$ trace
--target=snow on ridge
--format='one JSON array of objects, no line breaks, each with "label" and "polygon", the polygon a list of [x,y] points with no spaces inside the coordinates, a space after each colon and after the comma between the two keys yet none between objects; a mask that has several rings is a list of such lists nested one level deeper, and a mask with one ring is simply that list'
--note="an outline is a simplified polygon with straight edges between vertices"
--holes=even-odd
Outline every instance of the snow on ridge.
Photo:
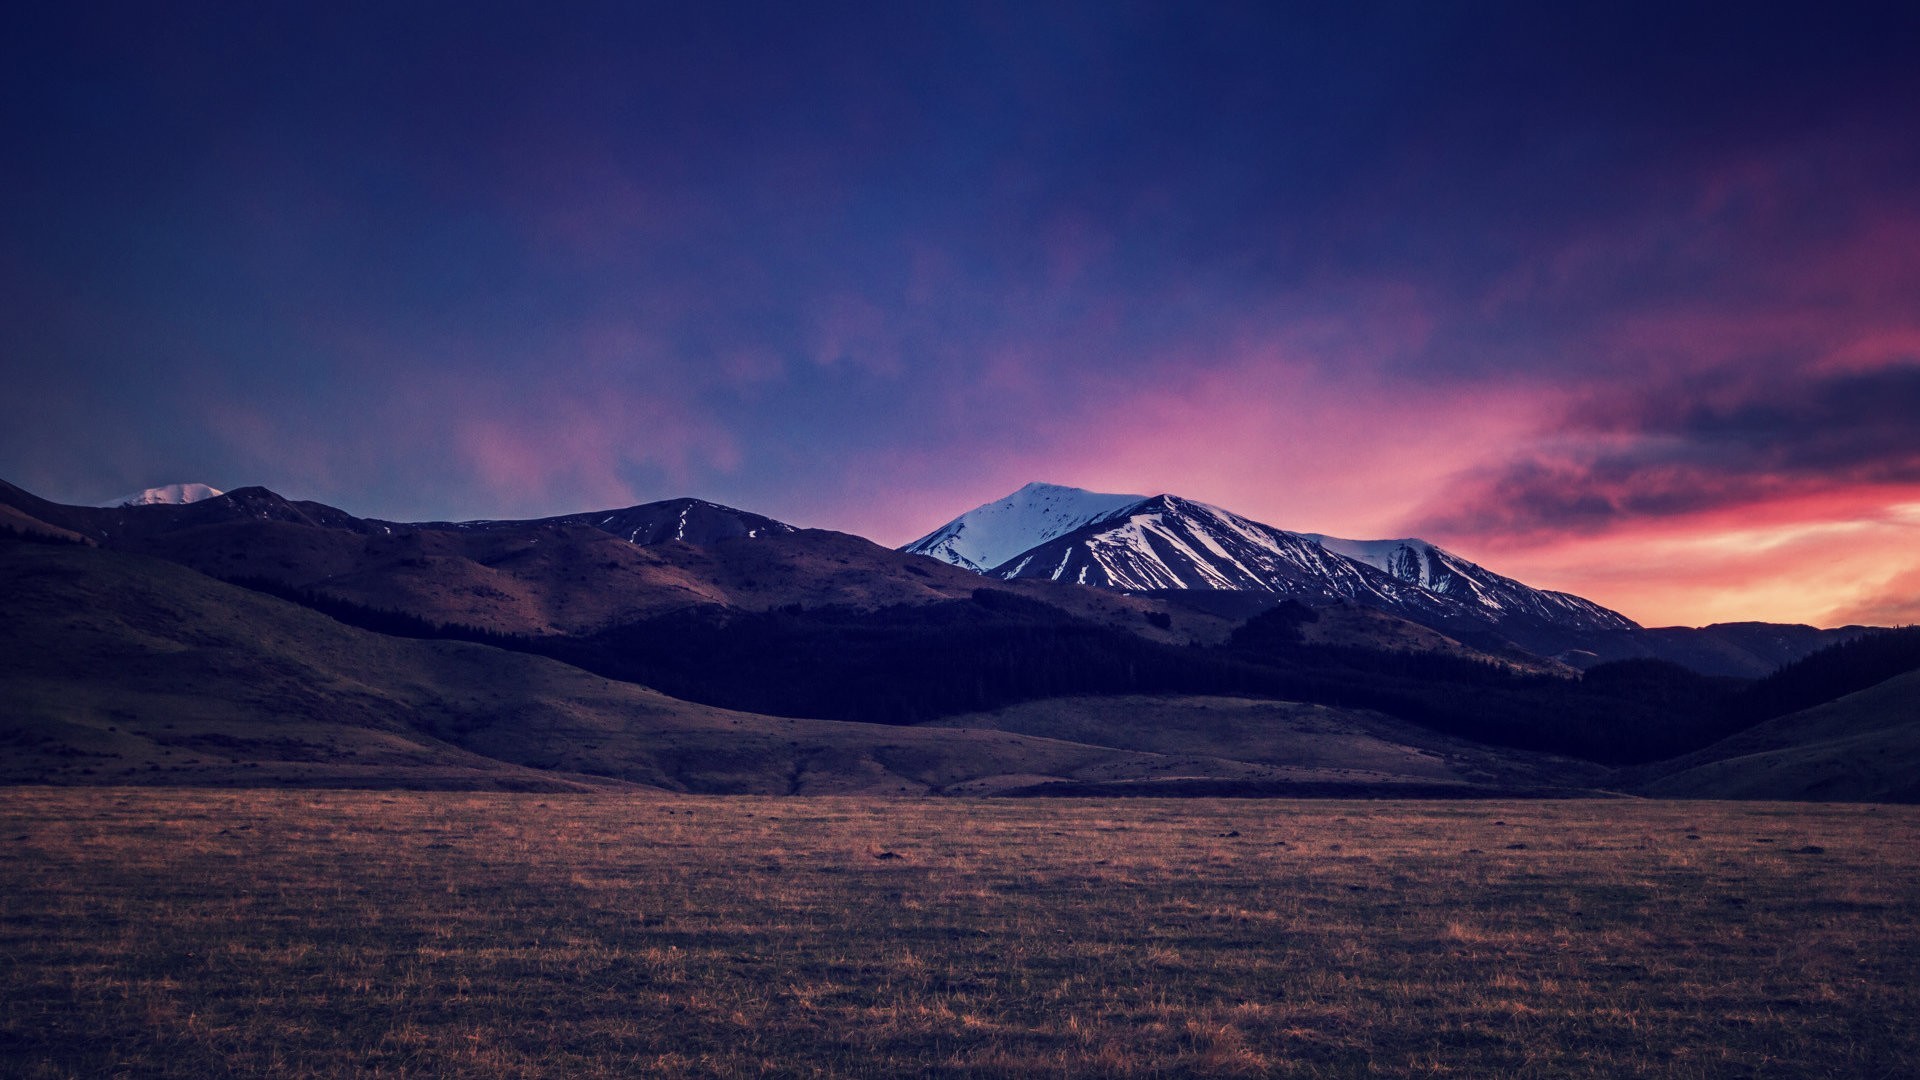
[{"label": "snow on ridge", "polygon": [[1145,501],[1144,495],[1098,493],[1056,484],[1033,482],[998,500],[978,506],[899,550],[907,553],[928,555],[981,574],[1039,545]]},{"label": "snow on ridge", "polygon": [[932,556],[972,571],[1009,580],[1037,576],[1128,591],[1191,589],[1268,592],[1280,596],[1346,598],[1436,617],[1474,616],[1495,623],[1517,616],[1594,629],[1631,628],[1632,621],[1584,598],[1534,588],[1494,573],[1420,538],[1357,540],[1279,529],[1211,505],[1168,494],[1144,497],[1093,492],[1036,482],[997,501],[973,509],[900,551]]},{"label": "snow on ridge", "polygon": [[174,483],[143,490],[99,505],[104,508],[114,508],[155,505],[183,505],[223,496],[224,492],[202,483]]},{"label": "snow on ridge", "polygon": [[1539,589],[1500,575],[1430,542],[1416,538],[1362,541],[1305,533],[1310,540],[1335,553],[1383,571],[1397,579],[1445,597],[1465,602],[1497,616],[1520,613],[1556,621],[1565,616],[1597,628],[1622,629],[1634,626],[1631,620],[1594,602],[1571,594]]},{"label": "snow on ridge", "polygon": [[1356,540],[1309,533],[1301,535],[1328,550],[1383,569],[1394,554],[1401,548],[1444,550],[1426,541],[1418,538],[1383,539],[1379,540]]}]

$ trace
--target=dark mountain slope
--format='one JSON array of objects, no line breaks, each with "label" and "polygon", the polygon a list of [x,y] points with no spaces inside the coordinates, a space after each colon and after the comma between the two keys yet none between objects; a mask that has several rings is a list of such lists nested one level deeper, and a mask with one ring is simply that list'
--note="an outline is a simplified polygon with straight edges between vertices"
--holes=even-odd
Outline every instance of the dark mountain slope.
[{"label": "dark mountain slope", "polygon": [[1519,643],[1542,655],[1552,655],[1578,668],[1625,659],[1660,659],[1677,663],[1704,674],[1756,679],[1829,646],[1855,638],[1869,629],[1858,625],[1826,630],[1804,625],[1745,622],[1718,624],[1701,627],[1668,627],[1612,632],[1571,633],[1537,629],[1519,636]]},{"label": "dark mountain slope", "polygon": [[1757,722],[1809,708],[1879,684],[1898,675],[1920,669],[1920,627],[1866,630],[1856,637],[1828,647],[1784,667],[1749,686],[1732,706],[1736,715],[1748,722]]},{"label": "dark mountain slope", "polygon": [[1662,797],[1685,797],[1920,802],[1920,671],[1904,674],[1824,704],[1767,721],[1684,757],[1622,774],[1619,780],[1646,794]]},{"label": "dark mountain slope", "polygon": [[1171,774],[1259,781],[1276,775],[1263,766],[1186,755],[1178,758],[989,732],[922,730],[757,716],[679,701],[642,687],[601,678],[548,659],[467,643],[394,638],[354,629],[315,612],[151,558],[79,545],[0,541],[0,783],[469,787],[557,790],[635,782],[678,790],[754,793],[984,791],[1053,779],[1097,782]]},{"label": "dark mountain slope", "polygon": [[795,527],[767,517],[696,499],[681,498],[624,508],[520,521],[481,521],[457,523],[422,523],[415,528],[477,532],[488,531],[514,531],[532,527],[584,526],[601,530],[632,544],[646,546],[675,540],[702,547],[719,541],[796,533]]},{"label": "dark mountain slope", "polygon": [[[843,533],[797,529],[758,515],[688,499],[532,521],[406,524],[362,519],[322,504],[290,501],[262,488],[246,488],[190,505],[99,508],[60,506],[8,485],[0,488],[0,504],[122,550],[157,556],[226,580],[270,583],[288,590],[308,590],[369,607],[398,611],[431,623],[466,625],[513,635],[582,635],[695,607],[760,612],[791,605],[876,608],[966,599],[981,584],[978,575],[930,559],[905,555]],[[1233,621],[1204,613],[1182,611],[1175,621],[1154,601],[1036,582],[1006,587],[1069,611],[1075,617],[1161,641],[1221,640]]]}]

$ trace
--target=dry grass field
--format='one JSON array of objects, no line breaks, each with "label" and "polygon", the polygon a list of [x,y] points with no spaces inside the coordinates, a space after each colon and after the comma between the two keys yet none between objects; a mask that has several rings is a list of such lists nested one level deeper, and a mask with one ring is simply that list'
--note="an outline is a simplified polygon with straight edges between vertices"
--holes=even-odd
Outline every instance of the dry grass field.
[{"label": "dry grass field", "polygon": [[0,1067],[5,1076],[1081,1075],[1875,1077],[1920,1076],[1920,808],[1659,802],[909,801],[556,794],[9,789],[0,795]]}]

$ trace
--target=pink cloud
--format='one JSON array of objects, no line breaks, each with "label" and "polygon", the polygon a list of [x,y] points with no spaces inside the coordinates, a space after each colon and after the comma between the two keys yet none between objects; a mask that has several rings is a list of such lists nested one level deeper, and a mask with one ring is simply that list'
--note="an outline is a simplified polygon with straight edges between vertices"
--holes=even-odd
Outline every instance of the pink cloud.
[{"label": "pink cloud", "polygon": [[1109,491],[1178,494],[1209,501],[1282,527],[1367,535],[1399,525],[1407,506],[1450,476],[1542,423],[1542,389],[1519,383],[1495,388],[1428,383],[1381,373],[1375,356],[1416,352],[1431,334],[1431,323],[1409,295],[1383,289],[1373,300],[1376,316],[1359,329],[1328,316],[1244,320],[1243,328],[1216,350],[1166,354],[1111,378],[1095,353],[1098,334],[1053,348],[1024,343],[995,348],[982,360],[980,378],[957,391],[949,406],[951,418],[994,416],[993,427],[965,449],[965,469],[956,469],[950,452],[896,452],[873,464],[890,497],[878,502],[855,495],[826,511],[840,526],[898,544],[907,541],[971,505],[994,498],[1036,479]]},{"label": "pink cloud", "polygon": [[[1530,584],[1577,593],[1614,608],[1647,625],[1697,625],[1719,621],[1802,622],[1826,626],[1857,622],[1885,624],[1920,608],[1920,520],[1899,507],[1920,507],[1920,487],[1904,492],[1855,493],[1851,500],[1835,494],[1762,508],[1639,525],[1600,536],[1567,536],[1527,545],[1483,546],[1470,542],[1455,544],[1460,552]],[[1912,503],[1887,503],[1888,498],[1911,499]]]},{"label": "pink cloud", "polygon": [[1913,566],[1880,582],[1865,596],[1856,597],[1838,606],[1824,616],[1822,622],[1827,625],[1856,624],[1886,626],[1903,626],[1920,625],[1920,566]]},{"label": "pink cloud", "polygon": [[[390,504],[379,508],[347,506],[350,511],[408,517],[425,515],[528,516],[626,504],[692,493],[706,472],[738,469],[742,452],[732,432],[710,413],[693,405],[705,379],[730,379],[734,375],[676,361],[651,339],[620,323],[580,328],[541,357],[504,362],[482,342],[441,343],[457,355],[428,357],[368,338],[342,340],[341,364],[354,370],[360,392],[351,398],[286,399],[275,408],[232,393],[210,395],[203,412],[207,426],[257,471],[291,496],[325,499],[340,491],[365,497],[368,476],[379,477]],[[643,476],[666,488],[637,488]]]}]

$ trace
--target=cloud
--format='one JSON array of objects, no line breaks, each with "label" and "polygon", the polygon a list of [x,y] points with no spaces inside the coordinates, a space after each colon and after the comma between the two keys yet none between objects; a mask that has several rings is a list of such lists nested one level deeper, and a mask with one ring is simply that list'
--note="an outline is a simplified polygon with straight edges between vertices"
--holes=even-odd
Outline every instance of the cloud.
[{"label": "cloud", "polygon": [[1286,527],[1360,533],[1392,527],[1408,502],[1538,425],[1542,411],[1534,388],[1427,384],[1384,376],[1366,361],[1374,355],[1421,347],[1431,322],[1415,299],[1391,289],[1354,301],[1369,316],[1353,325],[1312,309],[1223,316],[1187,344],[1164,343],[1126,355],[1125,333],[1096,312],[1044,343],[988,346],[924,419],[930,435],[918,446],[865,452],[845,494],[811,508],[839,526],[895,544],[912,539],[969,506],[998,497],[1032,480],[1044,480],[1109,491],[1182,494]]},{"label": "cloud", "polygon": [[1736,512],[1716,519],[1651,522],[1603,536],[1569,535],[1492,553],[1461,543],[1461,553],[1534,585],[1573,592],[1619,610],[1648,626],[1755,620],[1823,625],[1897,621],[1897,612],[1920,601],[1920,543],[1915,526],[1877,509],[1818,521],[1815,508],[1766,507],[1774,521]]},{"label": "cloud", "polygon": [[1526,454],[1464,475],[1417,515],[1422,527],[1439,533],[1534,538],[1603,532],[1646,519],[1676,518],[1847,489],[1920,485],[1920,362],[1876,369],[1806,373],[1750,386],[1720,377],[1684,382],[1661,393],[1635,391],[1577,405]]},{"label": "cloud", "polygon": [[1879,584],[1868,596],[1837,607],[1826,616],[1823,622],[1828,625],[1856,624],[1886,626],[1901,626],[1920,625],[1920,567],[1914,567]]},{"label": "cloud", "polygon": [[535,516],[698,493],[708,475],[738,469],[741,451],[735,434],[700,399],[715,388],[767,379],[758,363],[689,364],[625,324],[574,325],[539,351],[522,354],[513,345],[468,338],[439,349],[417,351],[382,340],[341,336],[328,374],[305,393],[208,388],[198,421],[239,460],[239,473],[291,496],[330,501],[362,515],[400,518]]}]

